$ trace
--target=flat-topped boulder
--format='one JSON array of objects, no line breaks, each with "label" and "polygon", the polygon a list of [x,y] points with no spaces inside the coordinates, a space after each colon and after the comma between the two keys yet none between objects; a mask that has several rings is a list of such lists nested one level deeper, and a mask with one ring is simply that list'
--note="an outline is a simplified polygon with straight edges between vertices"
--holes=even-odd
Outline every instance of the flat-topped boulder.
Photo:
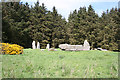
[{"label": "flat-topped boulder", "polygon": [[78,51],[83,50],[83,46],[81,45],[67,45],[66,49],[64,50],[69,51]]},{"label": "flat-topped boulder", "polygon": [[86,41],[88,40],[85,40],[83,45],[76,45],[64,44],[60,44],[59,47],[60,49],[68,51],[77,51],[86,50],[90,50],[90,46],[88,42]]},{"label": "flat-topped boulder", "polygon": [[60,44],[59,47],[60,49],[65,50],[67,48],[68,44]]}]

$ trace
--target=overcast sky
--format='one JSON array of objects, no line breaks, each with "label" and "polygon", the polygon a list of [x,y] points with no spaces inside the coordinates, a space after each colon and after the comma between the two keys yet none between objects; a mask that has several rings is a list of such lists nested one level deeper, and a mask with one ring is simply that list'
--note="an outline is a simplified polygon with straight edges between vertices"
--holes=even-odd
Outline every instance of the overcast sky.
[{"label": "overcast sky", "polygon": [[[117,7],[118,9],[118,1],[120,0],[39,0],[40,4],[44,3],[47,9],[51,11],[52,11],[53,6],[55,6],[59,14],[60,14],[67,19],[68,19],[68,15],[71,14],[69,13],[76,9],[78,10],[80,7],[86,6],[87,7],[91,4],[93,7],[95,11],[95,12],[99,14],[99,16],[103,13],[101,12],[108,10],[106,9],[111,9],[113,6],[114,8]],[[21,0],[21,2],[25,3],[26,2],[30,3],[29,4],[34,6],[34,3],[38,1],[36,0]]]}]

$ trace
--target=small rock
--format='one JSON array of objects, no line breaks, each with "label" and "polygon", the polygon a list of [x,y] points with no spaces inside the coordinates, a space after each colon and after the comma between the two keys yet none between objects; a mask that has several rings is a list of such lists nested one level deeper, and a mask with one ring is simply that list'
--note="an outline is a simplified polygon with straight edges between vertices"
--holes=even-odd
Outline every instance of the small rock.
[{"label": "small rock", "polygon": [[101,51],[102,49],[103,48],[98,48],[96,49]]},{"label": "small rock", "polygon": [[51,48],[47,51],[56,51],[56,49],[52,48]]},{"label": "small rock", "polygon": [[106,49],[102,49],[102,51],[109,51]]},{"label": "small rock", "polygon": [[44,51],[46,49],[41,49],[41,51]]}]

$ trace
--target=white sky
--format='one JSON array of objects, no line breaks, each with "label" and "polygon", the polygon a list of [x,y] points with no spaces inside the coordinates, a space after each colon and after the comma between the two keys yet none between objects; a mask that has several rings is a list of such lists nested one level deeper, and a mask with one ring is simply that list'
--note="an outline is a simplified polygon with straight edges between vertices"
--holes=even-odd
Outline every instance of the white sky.
[{"label": "white sky", "polygon": [[[44,3],[47,9],[51,11],[52,11],[53,6],[55,6],[59,14],[60,14],[67,19],[70,13],[71,12],[76,9],[78,10],[79,8],[84,6],[88,7],[91,3],[96,2],[117,2],[120,0],[39,0],[40,4]],[[21,0],[21,2],[28,2],[29,4],[34,6],[34,3],[38,1],[36,0]],[[100,15],[104,10],[105,9],[100,8],[102,9],[95,9],[96,12]]]}]

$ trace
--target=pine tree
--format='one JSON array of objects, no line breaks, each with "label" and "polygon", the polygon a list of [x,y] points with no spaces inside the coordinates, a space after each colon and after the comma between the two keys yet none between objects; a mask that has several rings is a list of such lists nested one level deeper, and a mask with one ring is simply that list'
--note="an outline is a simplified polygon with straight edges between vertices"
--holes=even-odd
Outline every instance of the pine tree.
[{"label": "pine tree", "polygon": [[28,3],[24,4],[20,2],[15,2],[1,3],[3,4],[2,9],[2,26],[3,24],[2,33],[2,38],[3,42],[14,43],[18,44],[26,48],[31,47],[31,44],[34,39],[36,42],[39,41],[42,47],[40,48],[45,48],[48,43],[53,47],[57,48],[59,44],[63,44],[65,43],[77,45],[79,44],[83,44],[84,40],[87,39],[91,46],[91,48],[97,48],[99,47],[107,49],[116,51],[120,51],[119,49],[120,47],[120,32],[120,9],[114,8],[113,7],[110,11],[108,10],[107,9],[105,13],[104,11],[101,17],[99,17],[95,12],[91,5],[90,4],[87,10],[86,7],[80,7],[78,11],[76,10],[75,10],[69,14],[68,21],[67,23],[65,19],[57,11],[56,7],[53,7],[53,11],[51,11],[47,10],[47,9],[43,3],[41,6],[38,0],[33,8],[33,6],[30,7]]}]

